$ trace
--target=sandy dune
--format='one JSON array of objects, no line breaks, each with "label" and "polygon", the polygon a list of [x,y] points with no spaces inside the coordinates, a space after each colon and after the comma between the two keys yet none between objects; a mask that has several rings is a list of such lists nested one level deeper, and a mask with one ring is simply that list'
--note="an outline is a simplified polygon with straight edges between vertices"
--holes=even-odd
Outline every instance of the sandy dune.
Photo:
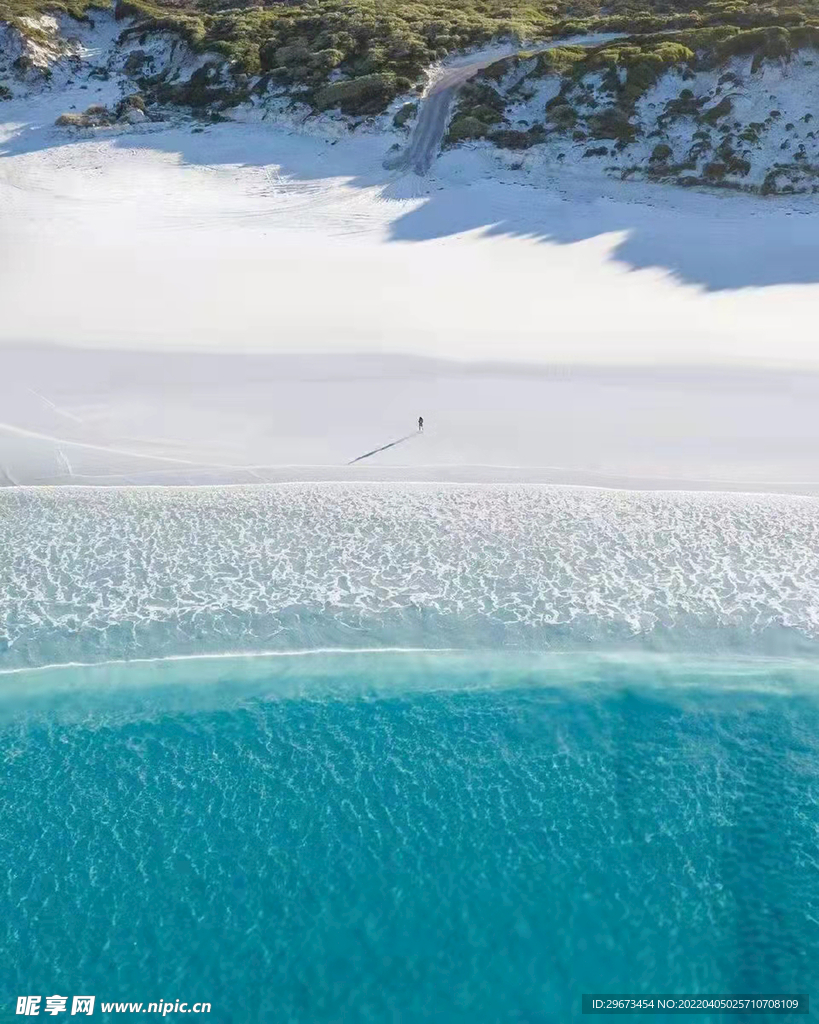
[{"label": "sandy dune", "polygon": [[[402,137],[385,130],[327,137],[328,125],[221,124],[196,132],[191,124],[76,135],[51,127],[71,96],[70,89],[8,102],[0,130],[0,476],[8,483],[250,480],[375,475],[383,478],[530,479],[634,485],[814,490],[819,441],[816,418],[819,359],[813,329],[819,285],[819,234],[812,200],[771,201],[591,180],[578,172],[524,177],[504,167],[502,155],[480,149],[443,154],[426,177],[383,169],[385,155]],[[346,462],[411,432],[419,413],[427,418],[428,432],[347,469]]]}]

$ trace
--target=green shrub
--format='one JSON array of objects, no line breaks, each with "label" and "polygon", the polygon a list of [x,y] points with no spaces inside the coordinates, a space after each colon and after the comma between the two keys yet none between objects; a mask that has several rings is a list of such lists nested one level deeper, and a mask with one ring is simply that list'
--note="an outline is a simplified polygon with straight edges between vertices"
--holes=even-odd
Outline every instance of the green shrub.
[{"label": "green shrub", "polygon": [[106,8],[110,6],[109,0],[0,0],[0,22],[4,21],[13,24],[32,37],[36,35],[36,30],[32,31],[30,26],[26,25],[21,19],[36,17],[45,12],[64,12],[78,19],[86,18],[90,10]]},{"label": "green shrub", "polygon": [[722,62],[735,56],[753,54],[760,58],[767,57],[772,58],[790,55],[791,49],[790,32],[785,28],[776,26],[769,28],[763,28],[741,31],[725,39],[714,48],[714,57]]},{"label": "green shrub", "polygon": [[522,150],[527,149],[536,144],[538,140],[536,136],[533,136],[530,132],[504,129],[491,132],[488,137],[497,146],[514,150]]},{"label": "green shrub", "polygon": [[115,120],[114,115],[104,106],[98,104],[90,106],[84,113],[67,112],[61,115],[55,120],[55,125],[66,127],[99,127],[110,126]]},{"label": "green shrub", "polygon": [[273,66],[279,67],[303,64],[309,60],[311,53],[306,41],[301,40],[292,44],[276,48],[273,52]]},{"label": "green shrub", "polygon": [[697,116],[705,101],[704,99],[697,99],[689,89],[683,89],[677,98],[670,100],[666,102],[663,114],[660,120],[666,121],[681,116]]},{"label": "green shrub", "polygon": [[489,125],[496,124],[503,120],[503,114],[494,107],[483,105],[477,105],[479,106],[463,109],[464,114],[476,118]]},{"label": "green shrub", "polygon": [[126,96],[119,102],[116,108],[116,113],[117,117],[121,117],[131,109],[137,109],[143,112],[145,111],[145,102],[143,96],[137,93]]},{"label": "green shrub", "polygon": [[618,107],[610,107],[599,113],[595,113],[588,118],[589,133],[593,138],[602,139],[611,139],[629,143],[635,139],[637,132],[635,125],[630,121],[627,113]]},{"label": "green shrub", "polygon": [[571,71],[573,67],[586,59],[588,51],[585,47],[567,46],[565,47],[557,47],[537,55],[536,75],[543,76],[555,74],[564,75]]},{"label": "green shrub", "polygon": [[703,176],[709,180],[721,180],[728,172],[727,164],[717,161],[713,161],[706,164],[703,169]]},{"label": "green shrub", "polygon": [[340,109],[343,113],[353,115],[362,115],[378,113],[398,94],[399,88],[394,75],[386,74],[371,74],[354,79],[336,82],[321,89],[315,94],[314,103],[318,110]]},{"label": "green shrub", "polygon": [[393,120],[394,127],[402,127],[410,120],[414,117],[418,109],[418,103],[414,102],[407,102],[395,113]]},{"label": "green shrub", "polygon": [[558,130],[568,130],[574,128],[578,120],[578,115],[576,110],[569,104],[563,102],[547,106],[546,115],[548,119],[553,123]]},{"label": "green shrub", "polygon": [[90,117],[86,114],[74,113],[64,113],[55,120],[55,125],[62,127],[87,127],[91,125],[92,121]]},{"label": "green shrub", "polygon": [[152,60],[148,54],[141,50],[136,50],[129,54],[124,64],[123,70],[127,76],[136,77],[142,74],[147,64]]},{"label": "green shrub", "polygon": [[452,143],[485,137],[490,128],[483,122],[475,118],[467,116],[460,116],[454,118],[450,125],[447,136],[447,140]]},{"label": "green shrub", "polygon": [[214,65],[208,64],[196,70],[187,82],[179,83],[170,83],[161,79],[149,82],[141,80],[144,90],[151,100],[161,103],[172,103],[198,110],[213,108],[227,109],[248,99],[249,91],[246,87],[238,88],[222,81],[216,73]]},{"label": "green shrub", "polygon": [[661,143],[655,146],[649,159],[652,162],[658,162],[665,163],[672,157],[673,153],[671,147],[666,144]]},{"label": "green shrub", "polygon": [[[630,41],[608,44],[590,51],[584,62],[575,65],[575,75],[596,70],[604,71],[604,85],[622,107],[632,108],[644,93],[656,83],[668,69],[674,66],[685,66],[694,60],[694,53],[690,48],[675,40],[665,39],[648,44],[638,44]],[[621,82],[621,74],[625,70],[625,80]]]},{"label": "green shrub", "polygon": [[487,82],[480,79],[475,79],[467,82],[461,89],[459,95],[459,105],[463,107],[478,108],[489,108],[501,114],[505,111],[506,100],[497,89]]},{"label": "green shrub", "polygon": [[730,98],[726,97],[714,106],[703,112],[701,116],[703,121],[712,125],[716,125],[717,121],[731,113],[733,108]]},{"label": "green shrub", "polygon": [[527,55],[521,54],[509,57],[503,58],[483,69],[478,74],[478,78],[485,78],[500,83],[507,74],[518,66],[520,62]]}]

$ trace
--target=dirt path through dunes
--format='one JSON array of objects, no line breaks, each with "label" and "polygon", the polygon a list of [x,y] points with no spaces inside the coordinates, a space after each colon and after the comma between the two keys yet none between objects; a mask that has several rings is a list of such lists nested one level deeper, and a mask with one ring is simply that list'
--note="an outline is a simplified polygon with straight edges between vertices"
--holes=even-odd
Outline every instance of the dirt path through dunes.
[{"label": "dirt path through dunes", "polygon": [[447,69],[435,81],[422,99],[419,115],[403,160],[403,166],[421,175],[426,174],[439,151],[444,136],[453,99],[459,88],[481,70],[502,57],[496,55],[489,59],[480,60],[464,66]]},{"label": "dirt path through dunes", "polygon": [[[473,61],[441,69],[435,77],[422,98],[418,117],[407,148],[396,165],[425,176],[440,150],[446,129],[453,99],[459,88],[479,72],[497,61],[521,51],[521,46],[510,46],[506,49],[497,47],[490,55],[476,56]],[[565,38],[526,51],[534,54],[565,45],[595,46],[619,37],[615,34],[602,34]]]}]

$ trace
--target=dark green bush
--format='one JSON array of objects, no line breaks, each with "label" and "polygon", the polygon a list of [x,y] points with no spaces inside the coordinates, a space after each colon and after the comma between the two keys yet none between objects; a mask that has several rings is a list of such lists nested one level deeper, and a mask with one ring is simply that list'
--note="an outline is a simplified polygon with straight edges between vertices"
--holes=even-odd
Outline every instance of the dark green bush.
[{"label": "dark green bush", "polygon": [[717,121],[731,113],[733,108],[731,100],[726,96],[714,106],[704,111],[701,116],[704,122],[712,125],[716,125]]},{"label": "dark green bush", "polygon": [[570,105],[564,102],[551,106],[547,106],[546,116],[555,126],[558,130],[568,130],[572,128],[576,125],[578,119],[578,115],[575,109]]},{"label": "dark green bush", "polygon": [[129,54],[124,64],[124,73],[132,77],[136,77],[142,74],[146,66],[151,60],[150,56],[142,50],[136,50]]},{"label": "dark green bush", "polygon": [[717,161],[713,161],[706,164],[703,169],[703,176],[709,180],[721,180],[728,172],[727,164]]},{"label": "dark green bush", "polygon": [[476,79],[467,82],[461,89],[459,93],[459,105],[463,107],[476,108],[490,108],[501,115],[505,111],[506,100],[497,89],[488,82],[481,79]]},{"label": "dark green bush", "polygon": [[481,121],[475,118],[467,116],[460,116],[453,119],[448,129],[447,141],[452,143],[485,137],[489,131],[489,127]]},{"label": "dark green bush", "polygon": [[395,76],[391,74],[371,74],[354,79],[335,82],[317,91],[314,97],[315,107],[320,110],[340,109],[342,113],[353,115],[377,114],[399,94],[399,87]]},{"label": "dark green bush", "polygon": [[635,126],[630,120],[626,112],[617,107],[611,107],[590,116],[588,122],[591,137],[599,139],[611,139],[630,143],[636,138],[637,130]]},{"label": "dark green bush", "polygon": [[410,120],[414,117],[418,109],[418,104],[415,102],[407,102],[395,113],[393,120],[394,127],[402,127]]},{"label": "dark green bush", "polygon": [[473,107],[461,108],[464,113],[476,118],[489,125],[496,124],[503,120],[503,113],[495,108],[485,105],[480,105]]},{"label": "dark green bush", "polygon": [[527,149],[536,144],[537,138],[527,131],[507,130],[495,130],[487,137],[496,145],[500,147],[516,150],[522,150]]},{"label": "dark green bush", "polygon": [[117,117],[121,117],[131,109],[137,109],[145,112],[145,102],[142,94],[132,94],[123,98],[118,104],[116,108],[116,113]]},{"label": "dark green bush", "polygon": [[206,108],[214,108],[224,109],[235,106],[248,98],[250,91],[246,88],[238,88],[221,80],[215,65],[209,64],[196,70],[185,83],[169,83],[160,78],[153,80],[140,80],[144,92],[149,95],[150,99],[160,103],[171,103],[199,110]]}]

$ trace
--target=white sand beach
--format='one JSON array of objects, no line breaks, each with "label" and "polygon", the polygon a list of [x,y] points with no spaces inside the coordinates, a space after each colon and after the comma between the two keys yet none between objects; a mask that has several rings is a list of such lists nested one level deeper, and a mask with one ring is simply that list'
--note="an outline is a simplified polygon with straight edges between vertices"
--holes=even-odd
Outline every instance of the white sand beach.
[{"label": "white sand beach", "polygon": [[[69,105],[107,99],[104,82],[96,95],[71,84],[17,98],[0,106],[0,473],[3,484],[229,482],[281,479],[520,479],[642,487],[692,487],[819,492],[819,347],[814,333],[819,284],[819,218],[812,198],[763,198],[604,180],[575,168],[514,171],[503,156],[482,146],[443,153],[426,177],[382,166],[398,136],[387,129],[352,132],[332,122],[173,123],[77,134],[52,127],[55,116]],[[418,414],[425,415],[427,431],[349,468],[348,461],[412,432]]]}]

